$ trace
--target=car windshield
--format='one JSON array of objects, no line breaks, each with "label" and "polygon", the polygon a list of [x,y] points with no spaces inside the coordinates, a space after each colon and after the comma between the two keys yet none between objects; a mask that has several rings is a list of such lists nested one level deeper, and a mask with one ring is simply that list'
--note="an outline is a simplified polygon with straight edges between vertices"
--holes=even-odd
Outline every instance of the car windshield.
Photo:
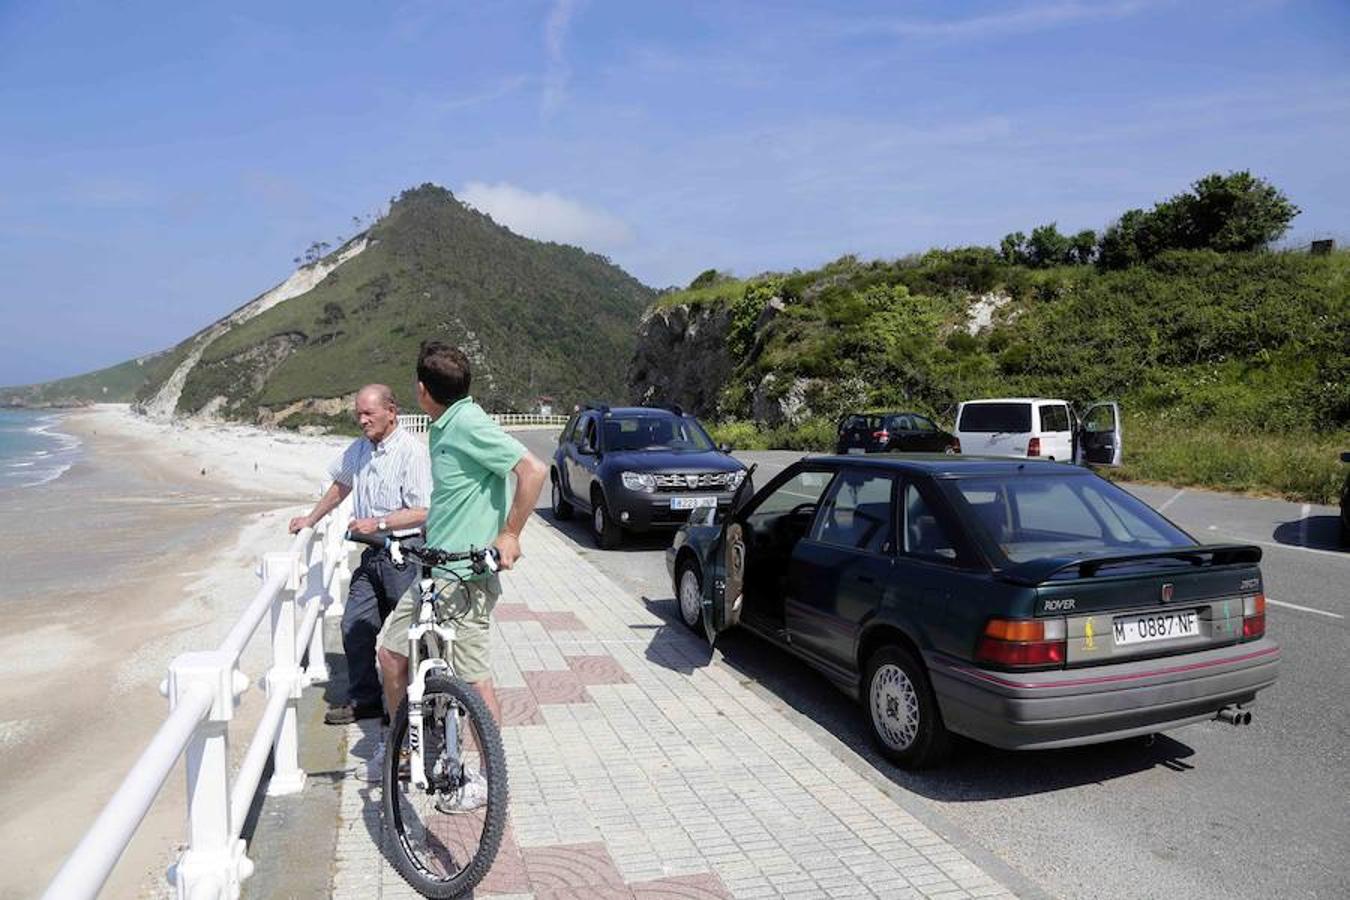
[{"label": "car windshield", "polygon": [[1134,551],[1143,552],[1196,545],[1192,539],[1132,495],[1102,479],[1080,475],[1011,475],[953,479],[943,482],[943,487],[986,544],[1012,563],[1056,557],[1093,556]]},{"label": "car windshield", "polygon": [[691,418],[665,414],[615,416],[604,420],[604,449],[608,452],[639,451],[643,450],[685,452],[707,451],[713,449],[713,444],[701,427]]},{"label": "car windshield", "polygon": [[971,433],[1026,433],[1031,431],[1031,406],[1027,403],[968,403],[962,409],[958,426],[959,431]]}]

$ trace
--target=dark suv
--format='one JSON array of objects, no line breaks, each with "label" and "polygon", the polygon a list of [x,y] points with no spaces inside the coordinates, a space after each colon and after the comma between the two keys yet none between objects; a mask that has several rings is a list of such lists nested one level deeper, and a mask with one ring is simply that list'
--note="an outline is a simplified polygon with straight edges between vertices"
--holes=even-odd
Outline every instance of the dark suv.
[{"label": "dark suv", "polygon": [[912,412],[851,413],[840,420],[835,452],[839,454],[853,453],[908,452],[960,453],[960,441],[953,435],[941,430],[927,417]]},{"label": "dark suv", "polygon": [[596,542],[603,550],[619,546],[624,531],[645,531],[663,527],[675,528],[684,523],[692,510],[711,507],[726,510],[746,474],[744,465],[729,455],[729,448],[716,446],[695,418],[675,408],[589,406],[573,415],[561,433],[550,471],[552,508],[557,519],[568,519],[577,508],[589,513]]}]

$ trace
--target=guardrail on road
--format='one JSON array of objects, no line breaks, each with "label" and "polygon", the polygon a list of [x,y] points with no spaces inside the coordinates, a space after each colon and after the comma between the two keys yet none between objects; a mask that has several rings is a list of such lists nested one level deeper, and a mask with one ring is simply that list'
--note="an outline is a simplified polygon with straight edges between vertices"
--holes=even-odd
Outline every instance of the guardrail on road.
[{"label": "guardrail on road", "polygon": [[[298,533],[286,551],[263,554],[259,569],[263,585],[217,650],[184,653],[172,661],[160,692],[169,699],[170,713],[124,780],[47,888],[43,900],[67,900],[97,896],[181,755],[187,755],[188,842],[169,874],[179,900],[219,900],[239,897],[240,883],[254,871],[239,835],[270,755],[274,768],[267,790],[269,797],[301,791],[307,775],[299,766],[296,706],[304,687],[328,681],[321,617],[330,606],[341,604],[350,576],[343,532],[349,516],[350,498],[327,517],[318,530],[308,528]],[[272,661],[264,677],[268,700],[238,772],[231,772],[229,723],[250,679],[238,668],[241,654],[270,612]]]},{"label": "guardrail on road", "polygon": [[[504,427],[537,426],[563,426],[569,417],[564,415],[517,413],[505,413],[503,414],[492,414],[492,418]],[[399,414],[398,421],[400,426],[415,434],[426,434],[430,423],[430,416],[423,414]]]}]

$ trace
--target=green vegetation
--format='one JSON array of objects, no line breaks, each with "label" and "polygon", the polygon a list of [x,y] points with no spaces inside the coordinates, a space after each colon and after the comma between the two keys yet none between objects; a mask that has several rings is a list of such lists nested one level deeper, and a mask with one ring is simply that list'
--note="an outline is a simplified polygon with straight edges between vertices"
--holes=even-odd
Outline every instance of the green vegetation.
[{"label": "green vegetation", "polygon": [[[461,345],[476,363],[473,394],[490,409],[530,409],[542,393],[563,405],[594,396],[616,396],[622,392],[624,369],[634,347],[633,323],[655,294],[604,258],[573,247],[524,239],[461,204],[445,189],[428,185],[405,192],[368,234],[370,246],[310,290],[227,332],[208,347],[185,384],[178,411],[196,412],[217,396],[226,398],[223,414],[249,420],[260,407],[276,409],[309,397],[344,397],[371,380],[388,382],[405,406],[413,406],[413,366],[420,341],[434,337]],[[148,396],[158,385],[147,385],[140,396]]]},{"label": "green vegetation", "polygon": [[[1067,239],[1050,225],[997,250],[979,247],[935,251],[895,261],[864,262],[848,256],[813,272],[774,273],[663,296],[660,304],[721,302],[731,313],[727,347],[735,368],[712,413],[716,438],[747,448],[830,449],[838,416],[851,409],[914,409],[949,423],[958,401],[984,396],[1054,396],[1078,403],[1119,398],[1128,412],[1125,477],[1273,493],[1330,503],[1344,474],[1337,455],[1350,441],[1350,253],[1315,256],[1257,250],[1284,230],[1296,209],[1268,184],[1241,173],[1202,179],[1189,194],[1162,203],[1147,215],[1170,221],[1174,243],[1182,233],[1206,249],[1152,249],[1128,267],[1088,265],[1086,235]],[[977,299],[993,312],[986,327],[969,327]],[[753,421],[776,407],[783,415]]]},{"label": "green vegetation", "polygon": [[157,383],[171,371],[177,358],[173,353],[159,353],[131,360],[111,367],[77,376],[40,384],[0,389],[0,406],[11,405],[34,406],[67,406],[101,402],[115,403],[130,402],[147,383]]}]

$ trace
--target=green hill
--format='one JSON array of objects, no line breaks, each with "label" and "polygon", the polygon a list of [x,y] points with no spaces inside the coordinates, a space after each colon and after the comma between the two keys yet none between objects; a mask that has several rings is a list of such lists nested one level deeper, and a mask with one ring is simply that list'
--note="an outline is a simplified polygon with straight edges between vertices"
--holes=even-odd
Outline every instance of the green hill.
[{"label": "green hill", "polygon": [[446,189],[426,185],[404,193],[378,223],[323,259],[302,267],[288,280],[156,358],[155,366],[130,369],[133,363],[28,390],[35,396],[62,396],[71,401],[132,398],[157,415],[207,413],[221,417],[294,426],[304,424],[350,425],[347,398],[368,381],[388,382],[405,406],[413,408],[413,368],[420,341],[435,337],[462,346],[475,363],[473,395],[491,410],[530,410],[546,394],[559,406],[593,396],[614,396],[624,389],[624,366],[634,346],[633,322],[655,294],[603,257],[569,246],[525,239],[460,203]]},{"label": "green hill", "polygon": [[[983,396],[1049,395],[1080,402],[1117,397],[1126,407],[1126,475],[1178,482],[1266,490],[1329,502],[1343,472],[1335,451],[1350,447],[1350,253],[1323,256],[1262,252],[1168,251],[1141,265],[1109,272],[1086,264],[1037,268],[1010,262],[991,248],[966,248],[892,261],[863,262],[849,256],[815,271],[765,275],[663,295],[646,316],[629,388],[642,399],[692,403],[704,414],[730,423],[722,434],[738,443],[819,449],[833,444],[833,418],[851,408],[896,408],[924,410],[950,423],[956,402]],[[726,360],[713,360],[682,353],[682,341],[664,332],[672,321],[724,322]],[[730,372],[718,390],[703,397],[668,395],[668,370],[685,358],[689,367]],[[666,359],[655,355],[656,346],[671,348]]]},{"label": "green hill", "polygon": [[44,383],[0,389],[0,406],[74,406],[97,402],[131,402],[141,388],[149,382],[157,382],[164,377],[170,354],[158,353],[135,359],[110,367],[81,375]]}]

